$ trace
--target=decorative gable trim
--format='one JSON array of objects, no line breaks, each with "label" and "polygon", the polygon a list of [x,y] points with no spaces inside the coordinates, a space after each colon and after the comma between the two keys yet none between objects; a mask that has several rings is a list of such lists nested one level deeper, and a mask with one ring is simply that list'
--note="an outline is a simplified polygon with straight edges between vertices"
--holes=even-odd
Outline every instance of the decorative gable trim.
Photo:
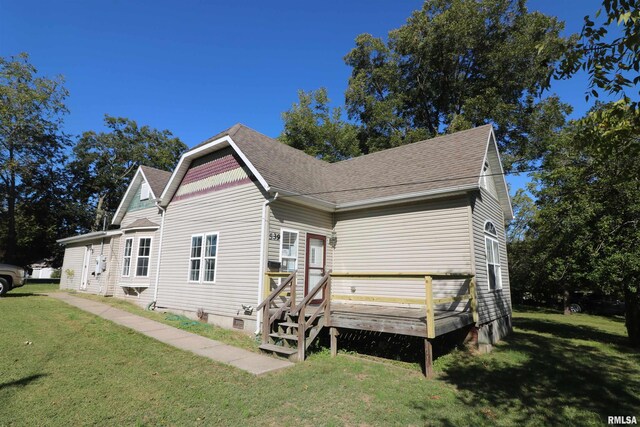
[{"label": "decorative gable trim", "polygon": [[183,154],[160,198],[160,205],[165,208],[176,194],[185,176],[189,170],[191,163],[196,159],[224,148],[230,146],[240,158],[244,164],[255,178],[268,193],[270,190],[270,186],[249,160],[233,141],[229,134],[202,145]]},{"label": "decorative gable trim", "polygon": [[[136,193],[137,188],[141,183],[143,179],[148,185],[148,180],[147,180],[141,167],[139,166],[124,195],[116,211],[113,219],[111,225],[119,225],[122,220],[123,219],[128,207]],[[151,186],[149,186],[150,197],[151,196],[155,199]]]}]

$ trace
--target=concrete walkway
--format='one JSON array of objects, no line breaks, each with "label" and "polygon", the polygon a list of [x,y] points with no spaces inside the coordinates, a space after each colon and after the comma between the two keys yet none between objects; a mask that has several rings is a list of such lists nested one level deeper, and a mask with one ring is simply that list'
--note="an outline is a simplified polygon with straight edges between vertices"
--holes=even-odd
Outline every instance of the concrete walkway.
[{"label": "concrete walkway", "polygon": [[51,297],[58,299],[78,308],[133,330],[179,349],[185,350],[221,363],[230,365],[256,375],[260,375],[293,366],[291,362],[255,353],[235,347],[155,321],[95,301],[73,296],[65,292],[47,294]]}]

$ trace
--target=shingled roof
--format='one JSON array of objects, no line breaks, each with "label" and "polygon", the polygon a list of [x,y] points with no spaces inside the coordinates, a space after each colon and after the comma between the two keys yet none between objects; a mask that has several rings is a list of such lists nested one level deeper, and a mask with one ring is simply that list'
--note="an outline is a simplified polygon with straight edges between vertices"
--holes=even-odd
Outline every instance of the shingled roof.
[{"label": "shingled roof", "polygon": [[332,164],[317,159],[241,124],[237,124],[187,151],[184,156],[195,156],[213,142],[229,137],[264,180],[269,190],[281,192],[282,197],[312,199],[325,205],[339,208],[368,201],[387,199],[401,199],[414,195],[446,193],[471,190],[479,187],[479,176],[483,167],[492,132],[492,125],[486,125],[475,128],[361,156]]},{"label": "shingled roof", "polygon": [[171,172],[169,172],[144,165],[140,167],[153,193],[158,198],[162,193],[171,176]]}]

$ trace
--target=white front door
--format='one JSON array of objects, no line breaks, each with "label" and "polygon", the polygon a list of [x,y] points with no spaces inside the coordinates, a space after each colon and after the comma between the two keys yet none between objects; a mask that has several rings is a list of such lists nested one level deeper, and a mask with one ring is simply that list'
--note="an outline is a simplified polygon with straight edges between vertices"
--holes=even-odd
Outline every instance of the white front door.
[{"label": "white front door", "polygon": [[[326,237],[318,235],[307,234],[307,255],[306,260],[305,295],[317,285],[325,273],[325,262],[326,254],[325,249]],[[325,297],[322,295],[317,295],[320,297],[313,301],[320,301]]]},{"label": "white front door", "polygon": [[81,281],[80,284],[80,290],[86,290],[87,288],[89,277],[89,270],[91,262],[91,256],[93,252],[92,244],[85,247],[84,259],[83,262]]}]

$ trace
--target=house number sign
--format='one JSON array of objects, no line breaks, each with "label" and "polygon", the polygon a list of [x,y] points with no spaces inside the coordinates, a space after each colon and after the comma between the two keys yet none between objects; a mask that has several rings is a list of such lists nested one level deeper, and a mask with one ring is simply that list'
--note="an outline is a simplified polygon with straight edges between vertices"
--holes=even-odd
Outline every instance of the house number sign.
[{"label": "house number sign", "polygon": [[275,241],[279,241],[280,239],[280,233],[271,232],[269,235],[269,240]]}]

